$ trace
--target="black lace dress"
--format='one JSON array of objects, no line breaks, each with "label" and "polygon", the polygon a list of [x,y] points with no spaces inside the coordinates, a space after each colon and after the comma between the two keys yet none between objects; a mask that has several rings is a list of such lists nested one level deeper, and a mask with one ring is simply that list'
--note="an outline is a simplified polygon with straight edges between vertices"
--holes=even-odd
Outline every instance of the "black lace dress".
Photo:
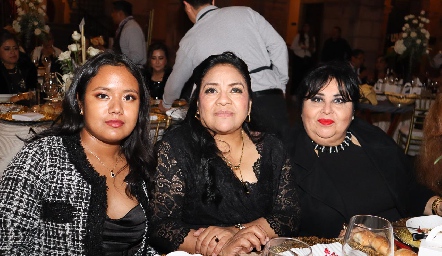
[{"label": "black lace dress", "polygon": [[167,253],[178,249],[191,229],[210,226],[232,226],[239,223],[247,223],[263,217],[267,220],[273,230],[280,236],[293,236],[297,230],[299,223],[299,205],[291,166],[281,142],[273,136],[266,135],[255,145],[260,156],[253,166],[254,173],[258,179],[257,183],[247,184],[249,193],[245,193],[243,185],[221,158],[217,157],[211,160],[213,165],[217,167],[215,174],[215,184],[222,197],[221,201],[218,205],[212,204],[203,204],[202,198],[204,184],[199,179],[196,170],[197,163],[193,159],[194,152],[190,149],[189,142],[190,132],[183,126],[167,132],[157,146],[158,166],[153,180],[155,184],[152,199],[149,207],[151,211],[151,245],[162,253]]}]

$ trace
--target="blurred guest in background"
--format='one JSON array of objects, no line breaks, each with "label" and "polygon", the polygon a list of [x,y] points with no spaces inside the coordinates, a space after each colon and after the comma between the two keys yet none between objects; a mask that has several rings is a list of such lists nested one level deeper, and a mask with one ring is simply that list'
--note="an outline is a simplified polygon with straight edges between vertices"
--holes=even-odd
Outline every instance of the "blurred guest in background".
[{"label": "blurred guest in background", "polygon": [[37,62],[39,67],[40,66],[44,66],[42,62],[46,56],[53,63],[55,62],[62,51],[58,48],[53,45],[54,41],[52,34],[48,34],[45,40],[43,41],[41,46],[36,46],[32,53],[32,60],[34,63]]},{"label": "blurred guest in background", "polygon": [[193,69],[210,55],[217,54],[227,51],[233,52],[245,61],[248,66],[252,81],[253,99],[254,103],[252,107],[252,123],[259,130],[272,132],[283,138],[289,127],[288,115],[285,98],[285,91],[288,80],[288,50],[284,40],[265,18],[255,11],[248,7],[235,6],[219,8],[213,5],[215,0],[183,0],[185,12],[194,25],[180,41],[180,46],[177,53],[174,68],[166,84],[165,91],[160,107],[164,111],[170,108],[174,100],[178,98],[186,82],[191,76]]},{"label": "blurred guest in background", "polygon": [[312,54],[316,51],[315,43],[315,39],[310,32],[310,24],[304,24],[298,33],[295,37],[290,47],[290,49],[294,52],[294,56],[292,70],[292,82],[290,92],[291,95],[296,95],[296,90],[299,84],[308,71],[313,67],[313,63]]},{"label": "blurred guest in background", "polygon": [[334,60],[339,60],[344,61],[349,59],[351,55],[351,48],[347,41],[345,39],[341,38],[341,28],[337,26],[335,26],[332,31],[331,36],[331,37],[326,40],[323,47],[322,51],[321,60],[322,62],[326,62]]},{"label": "blurred guest in background", "polygon": [[292,170],[282,142],[273,135],[251,130],[248,125],[252,102],[251,81],[247,65],[230,51],[217,55],[212,55],[195,68],[193,76],[196,85],[185,121],[168,129],[156,147],[157,167],[153,179],[154,184],[151,205],[152,214],[151,243],[153,247],[163,253],[179,250],[206,255],[237,255],[250,252],[253,248],[260,251],[265,243],[271,238],[278,236],[292,236],[297,232],[299,213],[298,200]]},{"label": "blurred guest in background", "polygon": [[166,45],[158,42],[150,45],[148,51],[148,67],[146,77],[147,84],[150,91],[150,94],[153,99],[162,99],[166,82],[172,70],[168,65],[169,54]]},{"label": "blurred guest in background", "polygon": [[146,46],[145,37],[141,27],[135,20],[132,14],[132,4],[126,1],[122,0],[112,2],[113,8],[111,15],[114,22],[118,27],[113,43],[113,47],[114,51],[127,55],[138,67],[143,68],[147,61],[146,54]]},{"label": "blurred guest in background", "polygon": [[387,75],[387,69],[388,67],[387,62],[384,56],[378,56],[376,60],[375,67],[374,76],[373,80],[376,81],[377,81],[380,79],[384,79]]},{"label": "blurred guest in background", "polygon": [[0,33],[0,89],[0,94],[14,94],[22,92],[26,92],[37,87],[37,69],[29,57],[25,54],[19,51],[19,47],[17,39],[9,31],[2,29]]},{"label": "blurred guest in background", "polygon": [[37,46],[33,51],[31,55],[32,55],[32,61],[37,67],[41,67],[46,66],[50,64],[51,65],[50,70],[52,72],[57,72],[61,73],[61,65],[57,60],[62,51],[58,48],[53,45],[54,41],[53,36],[50,32],[44,41],[43,41],[41,46]]},{"label": "blurred guest in background", "polygon": [[350,60],[349,62],[352,68],[354,73],[358,76],[359,84],[363,84],[366,82],[367,78],[367,72],[361,72],[361,69],[365,60],[365,54],[363,50],[359,49],[354,49],[353,51],[352,49]]},{"label": "blurred guest in background", "polygon": [[[406,217],[432,213],[431,207],[436,198],[432,192],[418,185],[415,181],[415,175],[403,151],[390,136],[378,128],[354,117],[354,111],[360,97],[358,79],[348,62],[329,62],[309,73],[301,84],[298,96],[302,114],[302,124],[298,124],[293,133],[291,155],[302,211],[299,232],[299,236],[314,236],[331,238],[339,236],[343,223],[347,223],[352,216],[360,214],[376,215],[394,221]],[[442,213],[442,207],[439,206],[438,213]]]},{"label": "blurred guest in background", "polygon": [[19,152],[8,166],[0,181],[0,255],[103,255],[107,256],[126,255],[155,255],[156,253],[147,243],[148,224],[147,219],[148,198],[147,189],[147,171],[151,163],[151,143],[149,137],[149,96],[141,71],[124,55],[106,52],[92,58],[79,68],[63,102],[63,110],[60,121],[47,130],[37,135]]}]

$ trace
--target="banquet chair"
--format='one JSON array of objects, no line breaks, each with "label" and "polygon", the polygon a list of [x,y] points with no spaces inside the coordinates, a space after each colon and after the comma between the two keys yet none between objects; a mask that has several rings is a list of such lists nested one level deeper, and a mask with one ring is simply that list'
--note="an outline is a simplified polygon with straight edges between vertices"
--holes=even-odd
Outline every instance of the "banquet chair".
[{"label": "banquet chair", "polygon": [[155,144],[161,137],[165,129],[166,129],[170,126],[171,118],[170,116],[167,116],[163,118],[160,118],[157,120],[151,122],[151,135],[153,135],[153,144]]},{"label": "banquet chair", "polygon": [[415,101],[413,113],[409,124],[405,124],[398,130],[398,134],[396,142],[400,147],[404,148],[405,154],[409,154],[411,151],[418,152],[423,139],[423,124],[427,113],[431,105],[434,101],[434,97],[423,97],[425,98],[420,98]]}]

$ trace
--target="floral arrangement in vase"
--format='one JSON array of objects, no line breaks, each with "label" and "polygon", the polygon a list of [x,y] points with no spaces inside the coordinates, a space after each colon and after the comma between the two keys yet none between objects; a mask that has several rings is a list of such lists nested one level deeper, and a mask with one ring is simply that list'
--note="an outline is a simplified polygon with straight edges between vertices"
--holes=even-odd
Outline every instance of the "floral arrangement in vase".
[{"label": "floral arrangement in vase", "polygon": [[428,43],[430,36],[429,32],[424,26],[429,23],[429,19],[425,17],[425,11],[421,11],[418,16],[411,14],[405,16],[404,18],[405,22],[402,28],[402,39],[396,41],[394,47],[394,51],[401,57],[398,59],[406,60],[408,68],[408,73],[407,75],[411,77],[413,68],[415,64],[420,61],[422,56],[429,54]]},{"label": "floral arrangement in vase", "polygon": [[43,4],[43,0],[16,0],[15,3],[17,7],[17,18],[13,21],[12,28],[17,32],[19,37],[26,48],[32,47],[32,39],[35,37],[45,41],[46,37],[50,30],[49,26],[45,24],[46,10],[46,5]]},{"label": "floral arrangement in vase", "polygon": [[[62,71],[63,72],[62,77],[63,82],[66,91],[69,87],[71,82],[74,75],[75,69],[82,64],[81,61],[80,53],[82,49],[80,42],[81,38],[81,34],[76,31],[74,31],[71,37],[75,43],[68,45],[68,51],[63,52],[59,55],[58,60],[60,62]],[[87,55],[90,57],[95,56],[102,51],[92,47],[87,48]]]}]

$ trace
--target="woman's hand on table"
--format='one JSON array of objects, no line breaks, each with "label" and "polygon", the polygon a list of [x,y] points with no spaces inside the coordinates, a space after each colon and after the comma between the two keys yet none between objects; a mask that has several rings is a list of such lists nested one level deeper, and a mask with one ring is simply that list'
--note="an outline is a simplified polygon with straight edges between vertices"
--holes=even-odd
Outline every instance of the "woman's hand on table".
[{"label": "woman's hand on table", "polygon": [[258,225],[254,225],[245,228],[237,232],[234,237],[231,238],[223,247],[219,255],[224,256],[230,256],[237,255],[245,253],[250,253],[254,248],[258,251],[262,250],[264,245],[270,240],[267,234],[263,228]]},{"label": "woman's hand on table", "polygon": [[261,251],[262,247],[269,239],[264,229],[258,225],[253,225],[238,231],[236,227],[221,227],[211,226],[207,228],[201,228],[194,232],[194,236],[198,237],[194,252],[204,255],[223,255],[221,256],[236,255],[242,253],[250,253],[255,247],[257,251]]},{"label": "woman's hand on table", "polygon": [[194,232],[193,236],[197,237],[195,248],[195,252],[204,255],[218,255],[223,247],[235,234],[236,230],[231,227],[226,227],[210,226],[206,228],[201,228]]}]

